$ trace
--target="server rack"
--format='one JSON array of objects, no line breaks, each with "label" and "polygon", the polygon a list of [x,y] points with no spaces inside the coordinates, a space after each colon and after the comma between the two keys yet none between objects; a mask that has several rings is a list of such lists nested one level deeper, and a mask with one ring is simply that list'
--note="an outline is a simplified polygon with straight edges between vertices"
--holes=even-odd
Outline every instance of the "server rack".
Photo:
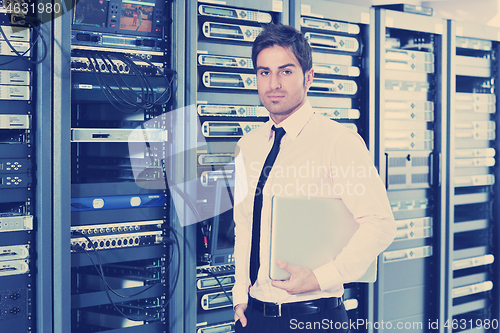
[{"label": "server rack", "polygon": [[178,171],[165,153],[173,149],[169,135],[175,126],[174,115],[169,113],[183,97],[174,87],[176,73],[182,77],[182,63],[177,56],[181,33],[174,29],[172,18],[182,17],[183,7],[176,1],[111,1],[90,3],[90,7],[97,7],[99,15],[86,11],[85,2],[77,4],[65,22],[63,33],[68,46],[64,51],[62,65],[64,73],[71,76],[71,84],[66,84],[65,90],[71,93],[71,100],[63,104],[67,111],[59,125],[66,136],[61,139],[71,160],[65,171],[70,172],[59,185],[72,190],[62,209],[65,218],[60,220],[65,240],[57,249],[61,251],[60,263],[63,268],[58,278],[64,281],[59,292],[63,295],[61,313],[65,318],[55,332],[101,331],[126,332],[173,332],[182,330],[182,313],[170,306],[171,302],[182,302],[182,293],[177,282],[182,279],[180,229],[177,224],[178,213],[171,209],[171,198],[166,179],[175,178]]},{"label": "server rack", "polygon": [[[374,12],[371,8],[325,1],[300,0],[291,2],[290,14],[290,23],[303,32],[308,39],[313,50],[313,67],[315,71],[315,78],[308,94],[308,98],[315,111],[356,130],[364,139],[368,146],[372,145],[374,133],[370,131],[369,125],[373,118],[373,99],[374,77],[374,45],[370,42],[374,36],[373,24],[374,18]],[[372,286],[364,283],[352,283],[345,285],[344,301],[350,320],[355,321],[359,319],[370,320],[373,316],[373,309],[370,305],[370,300],[373,296]]]},{"label": "server rack", "polygon": [[[267,120],[267,111],[262,107],[258,96],[251,56],[252,42],[261,30],[261,25],[271,22],[288,23],[288,1],[267,1],[261,0],[243,4],[238,1],[229,0],[219,4],[209,1],[187,2],[187,62],[186,103],[190,122],[186,123],[187,145],[191,150],[186,159],[186,180],[195,180],[186,183],[187,193],[196,200],[197,215],[190,226],[186,227],[186,239],[191,245],[186,257],[187,272],[186,276],[187,298],[197,301],[186,306],[192,322],[186,324],[185,332],[205,332],[212,329],[228,332],[233,330],[234,321],[230,291],[234,282],[233,234],[232,202],[235,144],[240,137]],[[215,283],[217,278],[224,285],[225,292]]]},{"label": "server rack", "polygon": [[446,299],[446,332],[492,332],[498,330],[498,287],[495,283],[498,279],[498,227],[498,190],[497,180],[498,170],[498,130],[495,126],[498,122],[498,90],[496,86],[498,75],[499,30],[495,28],[460,22],[448,21],[449,74],[450,76],[448,101],[449,105],[449,175],[447,183],[449,193],[448,204],[449,215],[448,222],[449,234]]},{"label": "server rack", "polygon": [[439,183],[443,173],[439,167],[439,160],[446,131],[441,116],[446,113],[445,99],[446,79],[446,44],[445,23],[443,19],[376,8],[376,51],[377,55],[376,74],[377,78],[375,127],[378,135],[375,149],[380,173],[387,187],[388,195],[398,226],[395,242],[379,257],[379,280],[375,286],[375,324],[370,329],[381,332],[396,328],[399,322],[412,327],[404,327],[415,331],[429,331],[427,321],[438,319],[440,306],[440,267],[445,257],[440,247],[446,240],[441,225],[445,220],[442,208],[444,190]]},{"label": "server rack", "polygon": [[1,313],[0,324],[5,332],[31,332],[37,329],[37,315],[42,313],[38,304],[41,298],[36,297],[42,293],[38,288],[41,277],[37,272],[46,272],[47,266],[42,265],[43,270],[37,268],[37,260],[41,259],[45,265],[47,257],[42,255],[37,256],[37,250],[40,245],[38,231],[43,229],[39,224],[39,204],[40,192],[37,185],[37,177],[48,170],[37,166],[39,151],[41,115],[37,108],[48,101],[41,98],[37,86],[39,64],[44,63],[49,51],[39,40],[47,37],[40,26],[41,22],[32,15],[24,13],[17,15],[10,11],[7,2],[1,2],[0,17],[1,32],[0,37],[0,194],[0,278],[1,292],[0,309]]}]

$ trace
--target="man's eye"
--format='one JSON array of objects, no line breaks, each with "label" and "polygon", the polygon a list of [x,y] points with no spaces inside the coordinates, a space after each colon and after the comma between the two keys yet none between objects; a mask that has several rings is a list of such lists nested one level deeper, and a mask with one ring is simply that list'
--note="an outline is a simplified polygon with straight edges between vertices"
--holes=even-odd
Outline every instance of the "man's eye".
[{"label": "man's eye", "polygon": [[285,70],[284,69],[283,74],[288,75],[292,73],[290,70]]},{"label": "man's eye", "polygon": [[265,76],[269,74],[269,72],[267,71],[264,71],[260,72],[261,77],[262,76]]}]

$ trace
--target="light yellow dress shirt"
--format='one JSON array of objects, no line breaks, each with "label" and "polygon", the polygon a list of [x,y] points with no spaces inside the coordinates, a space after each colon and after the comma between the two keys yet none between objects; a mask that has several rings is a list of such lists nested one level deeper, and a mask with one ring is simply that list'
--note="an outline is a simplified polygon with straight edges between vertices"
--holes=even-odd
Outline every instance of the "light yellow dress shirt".
[{"label": "light yellow dress shirt", "polygon": [[[240,139],[237,146],[234,219],[235,223],[235,269],[236,281],[232,290],[233,304],[247,303],[249,295],[264,302],[284,303],[302,301],[327,297],[339,297],[343,295],[343,284],[354,281],[361,277],[375,257],[390,245],[395,235],[396,225],[384,187],[362,138],[355,132],[336,122],[315,113],[308,100],[302,107],[278,125],[284,128],[286,133],[282,140],[279,153],[264,188],[261,227],[260,254],[260,266],[256,283],[250,289],[249,267],[252,231],[253,202],[257,183],[265,160],[273,144],[274,134],[271,128],[275,123],[270,120]],[[270,222],[271,212],[271,199],[273,195],[341,198],[352,213],[360,226],[348,244],[334,260],[313,271],[320,285],[321,291],[291,295],[285,291],[272,286],[269,276]]]}]

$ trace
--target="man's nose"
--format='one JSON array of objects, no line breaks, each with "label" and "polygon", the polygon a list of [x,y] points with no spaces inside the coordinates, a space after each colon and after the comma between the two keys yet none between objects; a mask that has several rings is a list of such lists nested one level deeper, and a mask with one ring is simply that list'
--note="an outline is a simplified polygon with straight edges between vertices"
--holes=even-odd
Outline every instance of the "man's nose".
[{"label": "man's nose", "polygon": [[271,74],[270,87],[273,90],[282,88],[281,87],[281,82],[280,78],[278,74]]}]

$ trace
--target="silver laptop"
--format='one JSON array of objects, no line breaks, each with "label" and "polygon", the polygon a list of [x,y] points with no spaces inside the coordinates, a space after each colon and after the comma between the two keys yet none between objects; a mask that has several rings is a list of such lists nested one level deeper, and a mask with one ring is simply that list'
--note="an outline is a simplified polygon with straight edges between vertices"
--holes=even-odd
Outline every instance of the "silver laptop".
[{"label": "silver laptop", "polygon": [[[306,267],[313,270],[333,260],[342,251],[358,228],[359,224],[355,222],[353,215],[345,205],[341,199],[274,196],[272,200],[271,231],[269,277],[274,280],[287,280],[291,274],[276,265],[276,260],[281,259],[291,264]],[[363,277],[354,282],[375,282],[377,274],[377,263],[376,258]]]}]

